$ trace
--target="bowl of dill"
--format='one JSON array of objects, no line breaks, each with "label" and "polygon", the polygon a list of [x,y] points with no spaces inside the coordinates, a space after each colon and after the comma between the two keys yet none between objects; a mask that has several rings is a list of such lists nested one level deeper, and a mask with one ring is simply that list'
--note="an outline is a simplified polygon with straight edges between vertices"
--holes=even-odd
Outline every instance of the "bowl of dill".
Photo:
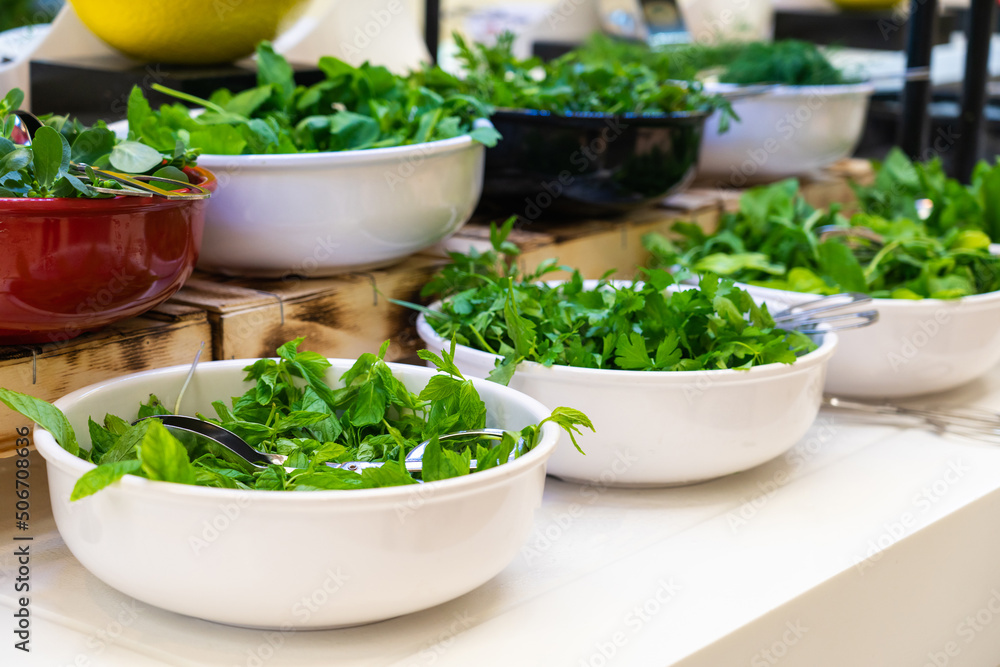
[{"label": "bowl of dill", "polygon": [[689,75],[705,79],[705,89],[731,98],[732,112],[738,118],[723,133],[712,119],[702,141],[698,165],[698,176],[729,188],[813,172],[852,154],[864,128],[868,102],[875,88],[872,84],[839,71],[821,50],[812,43],[795,40],[783,40],[777,42],[678,47],[674,57],[689,64]]}]

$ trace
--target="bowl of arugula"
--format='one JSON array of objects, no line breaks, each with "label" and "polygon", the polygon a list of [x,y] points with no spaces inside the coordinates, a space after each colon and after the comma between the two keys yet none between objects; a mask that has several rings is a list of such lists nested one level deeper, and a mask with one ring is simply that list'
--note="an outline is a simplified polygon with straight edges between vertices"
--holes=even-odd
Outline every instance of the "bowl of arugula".
[{"label": "bowl of arugula", "polygon": [[1000,361],[1000,258],[990,252],[990,237],[975,226],[971,209],[963,206],[959,225],[952,218],[886,217],[865,211],[846,218],[836,210],[816,211],[799,197],[796,181],[787,181],[770,186],[753,188],[742,194],[739,211],[723,215],[718,230],[709,236],[689,223],[676,226],[680,241],[650,235],[645,243],[660,263],[700,273],[722,274],[745,284],[750,293],[790,305],[814,299],[819,295],[848,291],[871,294],[880,319],[874,327],[842,332],[839,347],[828,369],[826,389],[831,393],[861,397],[900,398],[948,390],[978,378]]},{"label": "bowl of arugula", "polygon": [[610,216],[655,203],[686,186],[693,177],[705,122],[721,100],[701,93],[699,85],[664,82],[655,70],[641,62],[628,62],[605,57],[606,41],[596,38],[585,47],[545,64],[536,58],[521,61],[512,54],[513,35],[505,32],[494,46],[468,45],[457,35],[458,59],[465,73],[455,85],[460,91],[487,101],[496,108],[490,120],[505,139],[487,151],[483,200],[491,208],[502,209],[504,215],[514,211],[527,218],[571,216]]},{"label": "bowl of arugula", "polygon": [[570,403],[590,416],[597,431],[579,436],[578,443],[563,438],[549,463],[548,474],[570,481],[621,487],[658,487],[696,483],[752,468],[785,452],[805,434],[819,410],[826,367],[838,340],[833,333],[813,337],[776,328],[767,306],[729,282],[706,276],[698,288],[681,289],[664,269],[646,272],[642,281],[584,281],[577,272],[569,281],[543,282],[544,275],[559,268],[551,261],[529,275],[518,272],[516,249],[504,241],[509,224],[494,234],[494,251],[473,257],[459,257],[428,285],[427,292],[444,298],[421,313],[416,329],[430,351],[443,350],[455,340],[455,361],[464,374],[506,383],[546,404]]},{"label": "bowl of arugula", "polygon": [[157,86],[153,88],[203,108],[199,113],[179,104],[164,105],[155,111],[137,88],[128,103],[128,136],[162,149],[180,144],[200,153],[198,162],[218,175],[220,186],[209,205],[199,268],[225,274],[257,277],[326,276],[390,265],[455,233],[471,216],[481,193],[485,146],[497,142],[498,134],[483,117],[489,113],[473,98],[456,94],[441,95],[434,91],[434,70],[403,78],[370,63],[355,67],[329,56],[318,61],[327,78],[311,87],[296,86],[290,65],[264,42],[257,49],[258,87],[235,94],[222,88],[205,100]]},{"label": "bowl of arugula", "polygon": [[[116,140],[114,133],[99,124],[90,129],[64,117],[52,117],[36,132],[30,147],[13,143],[11,126],[0,132],[0,345],[60,342],[151,310],[178,290],[193,270],[201,242],[207,201],[118,195],[122,186],[99,177],[92,171],[71,170],[70,161],[133,175],[157,175],[215,190],[216,182],[211,173],[193,165],[192,155],[170,151],[166,155],[141,143]],[[0,120],[19,107],[23,95],[14,89],[0,103]],[[184,184],[153,181],[153,185],[180,189]]]},{"label": "bowl of arugula", "polygon": [[[328,628],[374,622],[424,609],[463,595],[500,573],[514,558],[533,527],[533,513],[541,502],[546,461],[554,450],[560,426],[587,422],[573,410],[550,411],[529,397],[495,383],[461,378],[448,353],[431,359],[441,370],[384,362],[387,345],[356,360],[332,359],[298,349],[301,338],[281,346],[275,359],[203,362],[182,391],[189,366],[178,366],[123,376],[76,391],[50,404],[0,388],[0,400],[43,426],[34,430],[35,445],[46,460],[53,513],[60,534],[72,553],[92,574],[123,593],[163,609],[225,624],[282,630]],[[259,450],[288,455],[284,465],[252,469],[206,441],[178,439],[158,421],[133,419],[172,412],[180,391],[179,413],[208,415]],[[506,430],[502,441],[438,441],[435,436],[486,426]],[[410,473],[400,462],[407,452],[427,438],[421,473]],[[357,472],[325,464],[358,460],[382,464]]]}]

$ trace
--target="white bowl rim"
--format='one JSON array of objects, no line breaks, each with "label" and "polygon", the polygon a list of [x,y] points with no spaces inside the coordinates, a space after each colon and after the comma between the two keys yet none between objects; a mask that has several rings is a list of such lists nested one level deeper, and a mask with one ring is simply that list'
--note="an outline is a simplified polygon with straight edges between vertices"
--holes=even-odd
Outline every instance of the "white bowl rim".
[{"label": "white bowl rim", "polygon": [[[298,153],[257,154],[241,155],[199,154],[196,164],[205,168],[264,169],[299,166],[306,167],[351,164],[374,161],[390,161],[416,156],[425,158],[477,147],[486,148],[467,134],[440,140],[398,146],[340,151],[329,151]],[[128,131],[128,120],[108,124],[109,129],[119,135]],[[479,118],[474,121],[474,127],[494,127],[488,119]],[[204,110],[194,109],[196,116]]]},{"label": "white bowl rim", "polygon": [[[123,476],[116,484],[131,492],[165,498],[221,501],[251,498],[255,501],[267,499],[277,503],[300,505],[336,501],[339,507],[347,502],[404,501],[417,495],[430,501],[492,486],[524,473],[546,460],[554,450],[559,439],[559,427],[550,421],[543,425],[539,443],[530,451],[514,460],[493,468],[463,476],[419,484],[379,488],[306,491],[276,491],[229,489],[164,482],[128,475]],[[33,429],[33,443],[48,464],[78,473],[78,477],[97,466],[72,454],[57,443],[50,432],[37,425]],[[186,373],[191,365],[183,364],[124,375],[90,385],[65,395],[54,402],[57,407],[76,401],[107,386],[123,382],[138,382],[156,376]],[[198,368],[232,369],[240,371],[257,359],[203,361]],[[508,387],[490,382],[504,392],[513,392],[546,415],[551,411],[535,399]],[[426,367],[389,362],[390,369],[415,369],[433,375],[434,371]],[[351,359],[329,358],[332,363],[343,362],[348,369],[356,360]],[[489,381],[476,378],[468,378],[478,385]]]},{"label": "white bowl rim", "polygon": [[[956,299],[939,299],[933,298],[911,299],[873,298],[871,303],[878,308],[911,308],[909,309],[952,307],[958,304],[969,303],[979,305],[991,304],[996,301],[1000,301],[1000,290],[964,296]],[[743,289],[768,293],[793,295],[818,299],[825,295],[804,292],[799,292],[749,284],[749,283],[736,282],[735,284]]]},{"label": "white bowl rim", "polygon": [[[754,95],[734,100],[733,103],[741,103],[764,99],[770,96],[800,96],[817,94],[824,95],[846,96],[859,94],[868,95],[873,94],[875,90],[875,85],[869,81],[851,83],[820,85],[795,85],[779,84],[769,87],[759,95]],[[716,82],[704,85],[705,92],[735,91],[745,88],[754,88],[761,84],[739,84]]]}]

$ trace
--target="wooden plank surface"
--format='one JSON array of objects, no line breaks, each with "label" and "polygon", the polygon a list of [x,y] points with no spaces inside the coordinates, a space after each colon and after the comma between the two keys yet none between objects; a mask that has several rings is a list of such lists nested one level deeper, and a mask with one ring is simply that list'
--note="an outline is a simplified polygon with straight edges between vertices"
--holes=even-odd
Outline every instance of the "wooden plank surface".
[{"label": "wooden plank surface", "polygon": [[265,280],[227,278],[197,273],[170,302],[204,310],[211,325],[214,358],[222,359],[273,356],[277,347],[290,339],[305,336],[303,347],[333,357],[352,358],[366,352],[374,352],[385,339],[393,340],[387,358],[394,359],[412,355],[418,340],[412,330],[413,311],[392,303],[388,299],[415,301],[423,284],[445,259],[428,255],[417,255],[391,268],[329,278]]},{"label": "wooden plank surface", "polygon": [[[203,359],[211,359],[211,331],[206,314],[200,309],[171,304],[160,307],[144,316],[130,319],[97,332],[61,343],[27,346],[0,346],[0,386],[50,401],[90,384],[128,373],[159,367],[189,363],[203,341],[207,344]],[[13,447],[16,428],[29,425],[29,421],[0,404],[0,452]]]}]

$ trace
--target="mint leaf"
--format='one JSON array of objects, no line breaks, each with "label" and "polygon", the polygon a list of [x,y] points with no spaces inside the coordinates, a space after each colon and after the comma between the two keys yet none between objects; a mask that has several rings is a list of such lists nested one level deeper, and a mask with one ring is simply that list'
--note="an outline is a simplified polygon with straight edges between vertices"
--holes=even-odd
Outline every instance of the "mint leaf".
[{"label": "mint leaf", "polygon": [[128,460],[101,464],[85,473],[76,482],[70,496],[70,501],[75,501],[93,494],[103,489],[117,481],[127,474],[135,474],[141,471],[142,465],[138,460]]},{"label": "mint leaf", "polygon": [[138,457],[143,471],[149,479],[186,484],[195,484],[195,474],[186,449],[158,420],[150,419],[148,428],[137,446]]},{"label": "mint leaf", "polygon": [[0,388],[0,401],[9,408],[28,418],[52,434],[57,443],[73,455],[78,455],[80,450],[75,433],[66,416],[55,406],[39,399],[11,390]]}]

